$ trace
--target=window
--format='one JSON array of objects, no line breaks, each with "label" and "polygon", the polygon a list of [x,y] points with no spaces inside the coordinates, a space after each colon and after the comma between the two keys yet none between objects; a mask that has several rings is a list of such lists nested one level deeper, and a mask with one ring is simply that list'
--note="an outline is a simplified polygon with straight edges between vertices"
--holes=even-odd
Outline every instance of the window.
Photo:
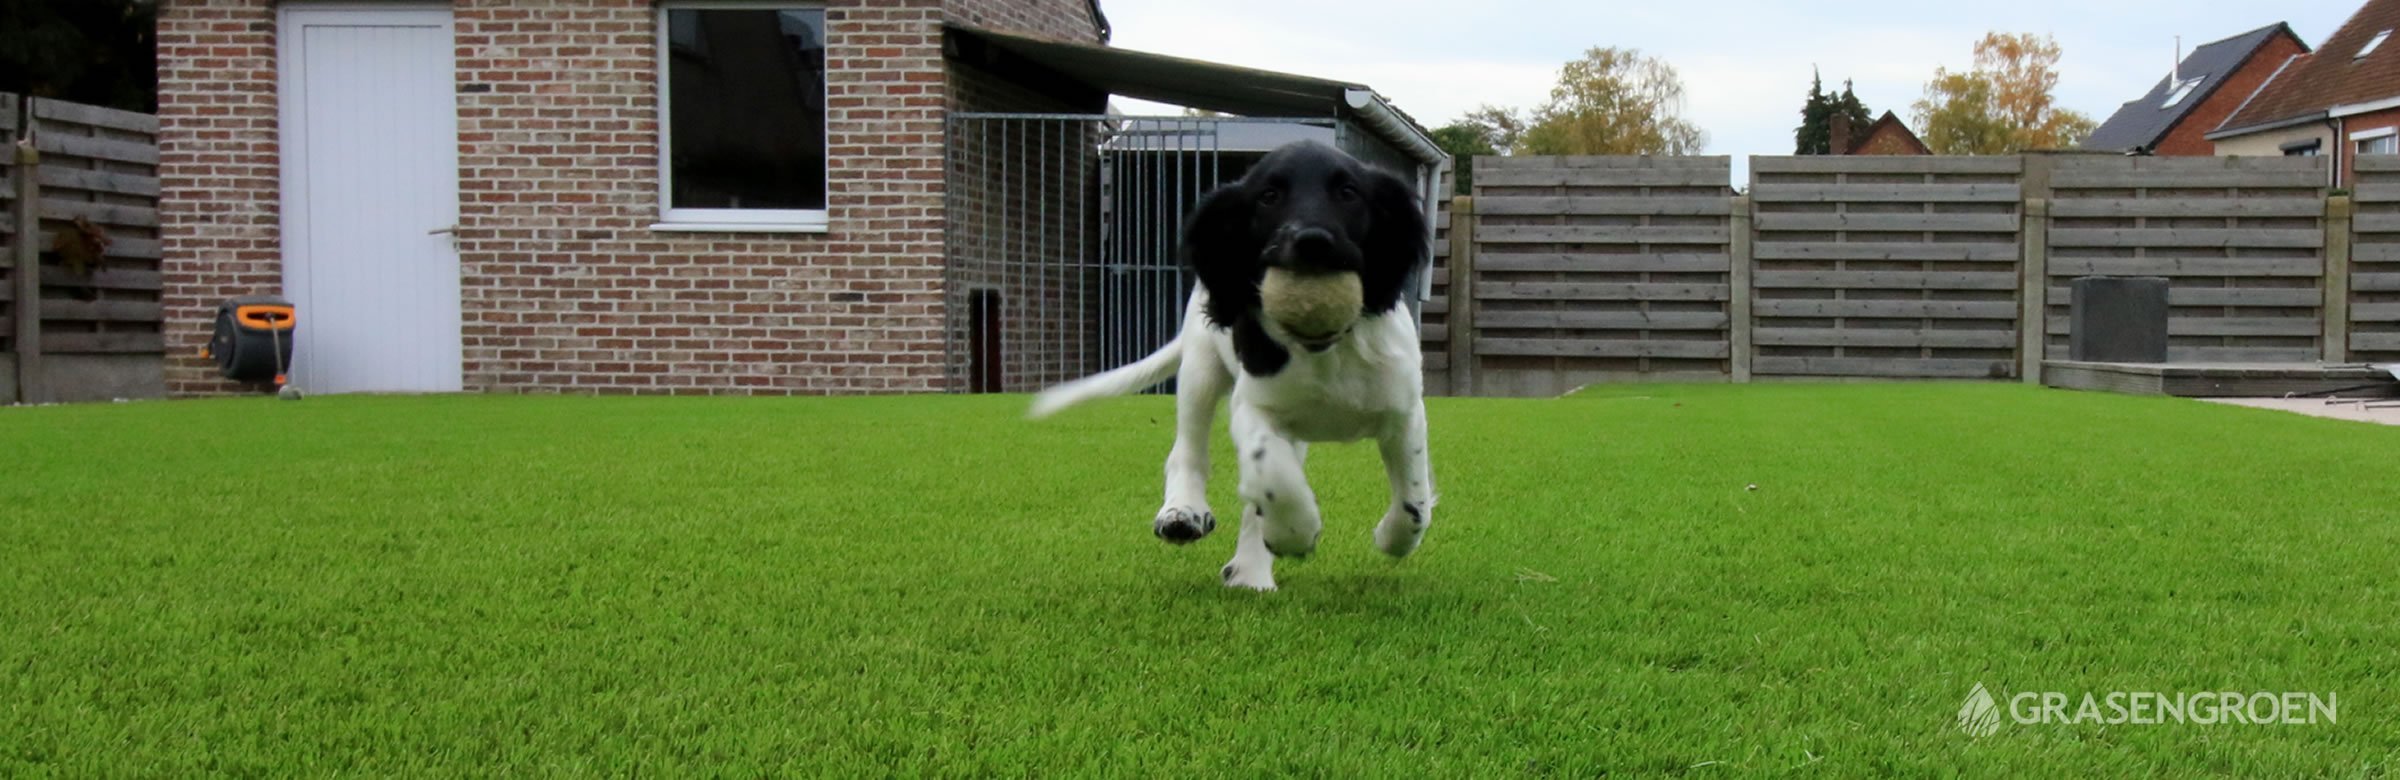
[{"label": "window", "polygon": [[2359,51],[2354,56],[2354,60],[2364,58],[2379,48],[2393,32],[2392,30],[2384,30],[2375,35],[2371,40],[2361,47]]},{"label": "window", "polygon": [[2175,85],[2175,86],[2162,104],[2161,108],[2170,108],[2178,104],[2192,93],[2205,77],[2185,80]]},{"label": "window", "polygon": [[2322,144],[2318,141],[2312,140],[2310,141],[2284,145],[2281,149],[2284,156],[2291,157],[2313,157],[2322,155]]},{"label": "window", "polygon": [[825,14],[821,8],[754,2],[670,2],[662,7],[660,23],[662,229],[820,231],[826,228]]},{"label": "window", "polygon": [[2374,37],[2374,41],[2366,41],[2366,46],[2359,46],[2359,53],[2349,56],[2354,60],[2366,60],[2366,56],[2376,52],[2376,48],[2383,45],[2383,38],[2390,38],[2394,32],[2387,29]]},{"label": "window", "polygon": [[2400,134],[2396,134],[2394,128],[2384,128],[2379,130],[2353,134],[2352,138],[2356,145],[2357,155],[2381,155],[2400,154]]}]

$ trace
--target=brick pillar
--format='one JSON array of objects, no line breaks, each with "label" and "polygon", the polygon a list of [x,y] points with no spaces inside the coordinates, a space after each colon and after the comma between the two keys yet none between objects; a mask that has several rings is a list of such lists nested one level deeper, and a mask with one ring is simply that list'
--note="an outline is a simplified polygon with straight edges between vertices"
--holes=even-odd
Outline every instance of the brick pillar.
[{"label": "brick pillar", "polygon": [[211,363],[197,354],[208,338],[216,302],[244,294],[281,293],[275,12],[272,0],[164,0],[158,12],[160,203],[167,392],[179,396],[228,393],[241,388],[218,378]]}]

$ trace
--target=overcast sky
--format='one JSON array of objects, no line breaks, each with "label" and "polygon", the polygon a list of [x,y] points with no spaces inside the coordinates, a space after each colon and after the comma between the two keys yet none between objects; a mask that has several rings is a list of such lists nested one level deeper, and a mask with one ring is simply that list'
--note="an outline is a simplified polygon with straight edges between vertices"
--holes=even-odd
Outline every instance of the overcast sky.
[{"label": "overcast sky", "polygon": [[[1973,42],[1989,30],[2053,35],[2063,50],[2058,96],[2063,105],[2102,120],[2167,74],[2179,34],[2189,48],[2277,22],[2286,22],[2312,47],[2320,45],[2358,6],[2358,0],[2233,1],[2229,0],[1988,0],[1981,2],[1842,0],[1838,2],[1529,0],[1102,0],[1118,46],[1368,84],[1431,129],[1482,103],[1528,108],[1544,99],[1560,64],[1595,46],[1635,47],[1677,68],[1689,94],[1685,114],[1708,133],[1707,153],[1741,156],[1790,153],[1812,64],[1820,68],[1830,89],[1849,78],[1872,111],[1895,110],[1904,119],[1936,67],[1971,67]],[[1156,105],[1125,101],[1119,106],[1134,113],[1158,112]]]}]

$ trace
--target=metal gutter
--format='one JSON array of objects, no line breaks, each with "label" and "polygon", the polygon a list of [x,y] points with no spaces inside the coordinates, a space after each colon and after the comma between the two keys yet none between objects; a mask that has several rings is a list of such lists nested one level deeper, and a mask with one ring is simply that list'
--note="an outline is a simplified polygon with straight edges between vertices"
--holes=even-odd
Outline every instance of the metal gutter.
[{"label": "metal gutter", "polygon": [[1405,117],[1384,98],[1370,89],[1352,88],[1345,91],[1345,103],[1365,125],[1387,139],[1395,142],[1395,146],[1421,164],[1437,166],[1450,157],[1431,138],[1429,134],[1414,122]]}]

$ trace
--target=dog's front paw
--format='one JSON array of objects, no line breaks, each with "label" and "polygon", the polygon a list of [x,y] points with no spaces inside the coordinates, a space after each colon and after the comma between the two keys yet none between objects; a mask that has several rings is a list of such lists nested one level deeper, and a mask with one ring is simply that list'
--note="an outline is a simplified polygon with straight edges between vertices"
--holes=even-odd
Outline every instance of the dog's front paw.
[{"label": "dog's front paw", "polygon": [[1394,558],[1406,557],[1418,547],[1429,525],[1430,508],[1413,503],[1404,503],[1389,512],[1374,529],[1374,542],[1377,549]]},{"label": "dog's front paw", "polygon": [[1222,582],[1227,587],[1247,589],[1262,592],[1271,592],[1277,589],[1272,574],[1271,566],[1263,563],[1249,563],[1237,561],[1226,565],[1220,571]]},{"label": "dog's front paw", "polygon": [[1154,535],[1167,542],[1178,545],[1191,543],[1205,537],[1215,529],[1216,522],[1212,512],[1205,508],[1177,507],[1168,507],[1161,510],[1154,519]]}]

